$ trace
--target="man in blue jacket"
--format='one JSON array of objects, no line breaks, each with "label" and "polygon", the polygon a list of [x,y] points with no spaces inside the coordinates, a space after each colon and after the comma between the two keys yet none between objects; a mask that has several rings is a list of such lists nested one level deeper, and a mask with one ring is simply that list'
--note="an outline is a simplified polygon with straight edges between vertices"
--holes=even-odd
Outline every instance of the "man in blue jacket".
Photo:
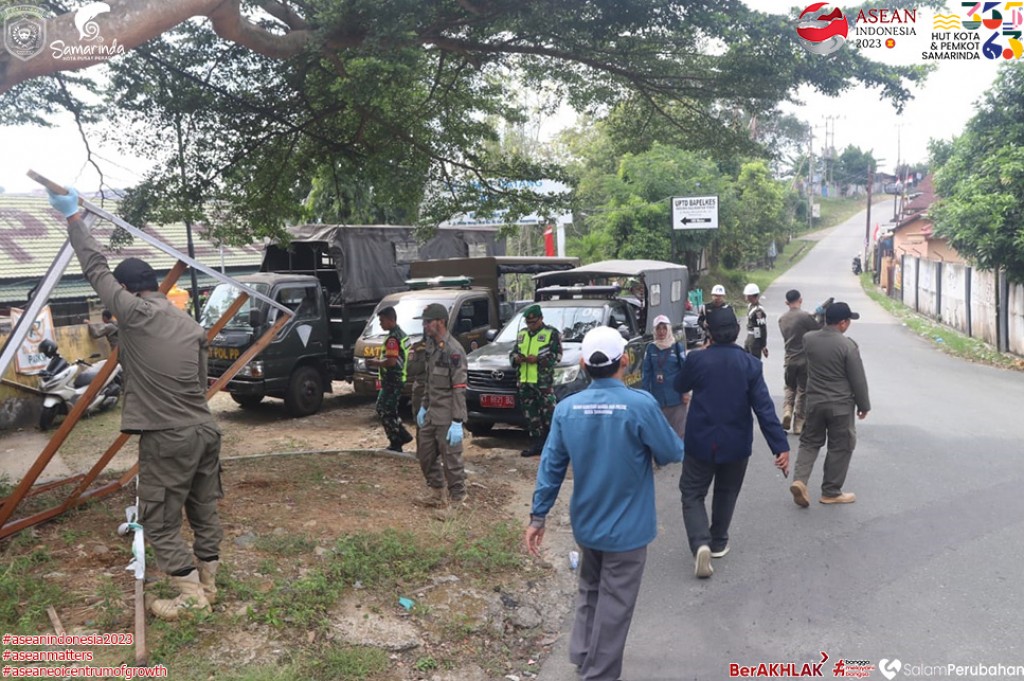
[{"label": "man in blue jacket", "polygon": [[626,342],[616,330],[603,326],[589,331],[583,339],[581,364],[593,381],[588,388],[557,405],[538,471],[530,523],[524,536],[528,552],[539,557],[546,517],[556,499],[570,462],[573,468],[574,482],[570,506],[573,532],[582,554],[575,619],[568,654],[585,681],[618,681],[621,673],[623,652],[646,561],[647,546],[657,535],[654,491],[653,464],[666,465],[683,459],[683,444],[663,416],[656,400],[648,393],[629,388],[621,381],[629,362],[625,350]]},{"label": "man in blue jacket", "polygon": [[[775,457],[775,466],[788,476],[789,446],[763,377],[761,361],[734,343],[739,335],[739,323],[730,308],[718,308],[709,312],[708,323],[712,343],[707,349],[689,354],[675,382],[675,390],[681,393],[693,390],[685,442],[688,455],[679,481],[684,522],[691,550],[695,557],[695,575],[702,579],[713,574],[711,559],[724,556],[728,551],[728,530],[752,451],[753,425],[751,410],[756,414],[762,433]],[[714,485],[710,526],[704,499],[713,480]]]}]

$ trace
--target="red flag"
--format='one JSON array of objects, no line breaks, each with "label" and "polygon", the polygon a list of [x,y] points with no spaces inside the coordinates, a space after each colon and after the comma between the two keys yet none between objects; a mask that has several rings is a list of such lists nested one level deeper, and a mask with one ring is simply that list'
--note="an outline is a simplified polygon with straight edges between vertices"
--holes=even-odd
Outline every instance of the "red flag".
[{"label": "red flag", "polygon": [[873,241],[877,241],[878,240],[879,228],[879,223],[876,223],[872,239]]},{"label": "red flag", "polygon": [[548,224],[544,233],[545,251],[545,255],[552,258],[555,254],[554,230],[553,226]]}]

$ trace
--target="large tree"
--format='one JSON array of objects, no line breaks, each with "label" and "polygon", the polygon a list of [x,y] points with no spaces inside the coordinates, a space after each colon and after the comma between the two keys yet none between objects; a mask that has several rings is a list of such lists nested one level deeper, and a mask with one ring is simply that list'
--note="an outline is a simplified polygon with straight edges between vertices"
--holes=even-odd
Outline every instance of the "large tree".
[{"label": "large tree", "polygon": [[1024,283],[1024,63],[1012,62],[1002,66],[995,82],[983,98],[978,111],[952,145],[951,155],[944,145],[932,144],[933,162],[944,162],[935,175],[935,186],[940,199],[929,211],[938,233],[949,238],[953,246],[966,257],[985,269],[1004,269],[1011,280]]},{"label": "large tree", "polygon": [[[879,90],[898,107],[908,99],[910,83],[924,76],[924,68],[883,66],[848,48],[826,58],[807,53],[798,44],[789,18],[754,11],[738,0],[667,1],[628,0],[109,0],[110,11],[94,18],[99,28],[93,51],[116,53],[115,42],[128,53],[111,61],[110,104],[132,114],[162,141],[175,125],[192,124],[192,166],[200,177],[185,180],[232,216],[247,236],[274,231],[286,219],[301,219],[309,197],[326,197],[327,204],[348,197],[349,207],[378,197],[434,218],[466,210],[525,212],[550,199],[536,196],[516,180],[560,175],[557,167],[529,157],[494,153],[499,121],[522,119],[510,88],[548,86],[576,110],[600,115],[612,109],[623,113],[622,126],[666,126],[681,138],[741,149],[751,138],[741,121],[763,116],[805,83],[833,95],[860,81]],[[74,96],[77,86],[98,87],[86,71],[77,82],[66,71],[98,62],[71,61],[49,49],[24,62],[0,51],[0,123],[40,121],[59,108],[72,108],[83,120],[91,111]],[[46,21],[47,40],[79,44],[74,7],[47,2],[56,17]],[[178,90],[205,90],[190,103],[207,108],[194,116],[173,100]],[[181,164],[164,163],[148,185],[165,187]],[[141,134],[133,143],[140,153],[155,146]]]}]

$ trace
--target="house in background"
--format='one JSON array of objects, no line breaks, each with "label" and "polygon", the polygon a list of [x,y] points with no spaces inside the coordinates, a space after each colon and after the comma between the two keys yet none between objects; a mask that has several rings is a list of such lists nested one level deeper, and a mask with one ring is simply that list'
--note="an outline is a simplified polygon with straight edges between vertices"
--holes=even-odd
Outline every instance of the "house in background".
[{"label": "house in background", "polygon": [[933,224],[928,214],[929,208],[936,199],[933,184],[933,177],[930,173],[916,186],[908,196],[899,220],[893,229],[892,252],[897,260],[904,255],[945,262],[964,263],[965,259],[949,244],[946,238],[935,234]]},{"label": "house in background", "polygon": [[[35,194],[0,194],[0,317],[8,316],[12,307],[25,307],[30,292],[42,279],[67,237],[66,221],[51,208],[45,194]],[[97,296],[82,274],[77,258],[72,258],[59,284],[49,298],[55,325],[77,324],[90,314],[89,301]],[[195,226],[193,232],[196,260],[211,268],[220,270],[233,277],[258,271],[263,255],[263,246],[230,247],[218,245],[205,239],[203,227]],[[137,238],[132,245],[107,253],[111,268],[126,257],[138,257],[148,262],[162,279],[176,260]],[[187,233],[183,222],[169,225],[146,226],[145,231],[181,252],[187,252]],[[98,221],[92,231],[101,244],[109,244],[114,227],[108,222]],[[199,290],[211,288],[216,282],[205,274],[197,272]],[[187,271],[178,281],[179,288],[190,289],[190,276]],[[105,208],[116,213],[116,208],[107,200]]]}]

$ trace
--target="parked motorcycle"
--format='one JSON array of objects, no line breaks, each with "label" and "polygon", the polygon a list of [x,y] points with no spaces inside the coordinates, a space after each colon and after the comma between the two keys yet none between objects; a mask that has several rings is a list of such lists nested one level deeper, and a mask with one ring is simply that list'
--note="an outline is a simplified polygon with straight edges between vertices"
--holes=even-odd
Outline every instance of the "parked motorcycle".
[{"label": "parked motorcycle", "polygon": [[855,255],[852,260],[851,268],[853,273],[856,275],[860,275],[862,272],[862,266],[861,259],[860,255]]},{"label": "parked motorcycle", "polygon": [[[48,430],[59,416],[67,415],[78,400],[85,392],[94,377],[104,365],[106,360],[93,363],[80,359],[70,364],[59,354],[57,344],[47,339],[40,343],[39,349],[50,360],[47,366],[40,374],[40,390],[45,394],[39,422],[39,430]],[[116,404],[121,393],[122,367],[118,364],[86,410],[85,415],[90,415],[108,409]],[[98,358],[97,354],[90,356],[91,361]]]}]

